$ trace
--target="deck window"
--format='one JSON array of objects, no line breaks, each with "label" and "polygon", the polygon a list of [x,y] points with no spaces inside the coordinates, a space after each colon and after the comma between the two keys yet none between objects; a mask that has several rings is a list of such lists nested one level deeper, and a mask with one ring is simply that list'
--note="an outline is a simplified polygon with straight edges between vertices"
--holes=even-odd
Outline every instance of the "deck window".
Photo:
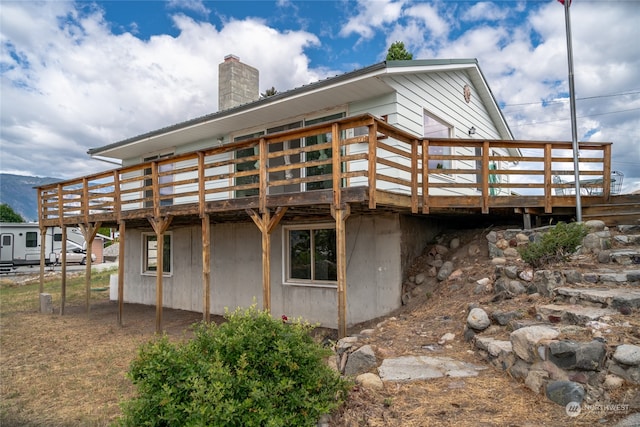
[{"label": "deck window", "polygon": [[36,232],[26,232],[25,243],[26,247],[29,248],[34,248],[38,246],[38,233]]},{"label": "deck window", "polygon": [[[424,114],[424,138],[452,138],[453,127],[447,124],[425,111]],[[435,160],[429,160],[428,165],[429,169],[446,169],[451,168],[451,160],[433,159]],[[447,147],[429,146],[429,155],[451,155],[451,147]]]},{"label": "deck window", "polygon": [[330,224],[285,227],[284,229],[286,272],[285,283],[318,286],[336,286],[337,276],[336,241],[335,225]]},{"label": "deck window", "polygon": [[[155,233],[143,233],[143,274],[156,274],[158,262],[157,237]],[[165,276],[170,275],[172,271],[172,235],[169,233],[164,235],[163,258],[163,272]]]}]

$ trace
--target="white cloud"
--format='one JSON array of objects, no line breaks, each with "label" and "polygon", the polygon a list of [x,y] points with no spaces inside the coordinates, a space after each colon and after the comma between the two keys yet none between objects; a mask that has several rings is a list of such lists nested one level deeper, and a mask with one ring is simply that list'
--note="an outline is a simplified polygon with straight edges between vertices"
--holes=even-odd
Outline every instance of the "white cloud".
[{"label": "white cloud", "polygon": [[505,19],[509,13],[509,8],[490,2],[480,2],[473,5],[461,14],[461,19],[465,21],[499,21]]},{"label": "white cloud", "polygon": [[373,37],[376,30],[388,24],[395,22],[401,15],[403,5],[407,2],[404,0],[382,0],[376,1],[362,0],[358,0],[356,8],[360,13],[350,18],[340,31],[340,36],[348,36],[354,32],[364,39]]},{"label": "white cloud", "polygon": [[3,51],[1,88],[2,98],[2,170],[43,176],[76,177],[113,166],[88,159],[86,150],[209,113],[217,111],[217,69],[226,54],[235,53],[245,62],[260,67],[261,86],[285,90],[321,78],[320,72],[310,69],[303,49],[320,43],[315,35],[302,31],[278,31],[255,19],[227,21],[219,30],[209,23],[196,21],[182,14],[174,15],[174,23],[179,32],[177,36],[157,35],[143,41],[129,33],[113,34],[100,9],[78,12],[71,3],[47,2],[40,5],[29,3],[3,3],[1,13]]},{"label": "white cloud", "polygon": [[188,10],[199,13],[204,16],[209,16],[210,10],[206,6],[202,0],[169,0],[167,3],[167,7],[170,9],[175,9]]}]

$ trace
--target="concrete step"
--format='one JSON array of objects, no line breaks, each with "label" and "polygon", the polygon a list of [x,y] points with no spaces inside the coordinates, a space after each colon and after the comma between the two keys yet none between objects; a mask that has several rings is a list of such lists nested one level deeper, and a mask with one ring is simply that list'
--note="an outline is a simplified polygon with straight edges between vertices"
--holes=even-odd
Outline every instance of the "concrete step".
[{"label": "concrete step", "polygon": [[574,304],[584,301],[615,309],[619,309],[624,307],[631,308],[640,308],[640,289],[622,288],[579,288],[559,287],[554,290],[556,295],[564,297],[568,299]]},{"label": "concrete step", "polygon": [[542,319],[554,323],[562,322],[577,325],[583,325],[590,321],[594,321],[598,320],[602,317],[612,315],[617,313],[617,311],[609,308],[590,307],[574,304],[565,305],[563,304],[550,304],[536,307],[536,312],[544,318]]}]

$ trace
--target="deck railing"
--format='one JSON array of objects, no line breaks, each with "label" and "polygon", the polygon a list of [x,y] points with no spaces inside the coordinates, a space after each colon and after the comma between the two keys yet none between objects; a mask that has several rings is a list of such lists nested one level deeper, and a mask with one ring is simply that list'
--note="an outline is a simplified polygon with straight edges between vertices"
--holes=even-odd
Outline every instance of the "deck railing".
[{"label": "deck railing", "polygon": [[[166,212],[176,215],[204,214],[211,210],[245,210],[242,202],[260,210],[268,209],[271,196],[332,190],[331,204],[339,202],[339,190],[362,187],[370,209],[385,205],[408,208],[415,213],[428,213],[432,207],[480,207],[484,213],[493,207],[516,206],[539,206],[549,213],[556,206],[571,206],[574,198],[567,195],[574,175],[571,142],[483,140],[479,139],[426,139],[417,137],[370,115],[363,115],[272,134],[252,139],[170,157],[44,186],[38,188],[40,222],[44,225],[118,221],[122,219],[158,216]],[[609,198],[611,182],[611,143],[580,143],[580,178],[601,189],[594,195],[605,200]],[[314,204],[313,197],[306,197],[302,203]]]}]

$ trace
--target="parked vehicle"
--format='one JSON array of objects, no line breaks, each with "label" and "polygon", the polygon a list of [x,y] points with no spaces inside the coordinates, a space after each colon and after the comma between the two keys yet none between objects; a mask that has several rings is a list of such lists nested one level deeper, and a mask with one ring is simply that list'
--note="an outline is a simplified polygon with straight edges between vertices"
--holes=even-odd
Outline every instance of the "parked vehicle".
[{"label": "parked vehicle", "polygon": [[[68,250],[66,254],[66,263],[78,263],[82,265],[86,265],[86,250],[75,248],[77,249]],[[62,264],[62,252],[56,253],[57,264]],[[92,263],[96,262],[96,255],[92,253],[91,256]]]},{"label": "parked vehicle", "polygon": [[[20,266],[39,265],[41,253],[41,232],[38,223],[0,223],[0,271],[5,272]],[[62,246],[62,230],[58,227],[47,227],[45,243],[45,265],[57,264]],[[82,234],[78,228],[67,228],[67,253],[71,253],[77,250],[83,251],[86,245]],[[82,262],[82,254],[74,253],[69,259],[79,259],[75,262]]]}]

